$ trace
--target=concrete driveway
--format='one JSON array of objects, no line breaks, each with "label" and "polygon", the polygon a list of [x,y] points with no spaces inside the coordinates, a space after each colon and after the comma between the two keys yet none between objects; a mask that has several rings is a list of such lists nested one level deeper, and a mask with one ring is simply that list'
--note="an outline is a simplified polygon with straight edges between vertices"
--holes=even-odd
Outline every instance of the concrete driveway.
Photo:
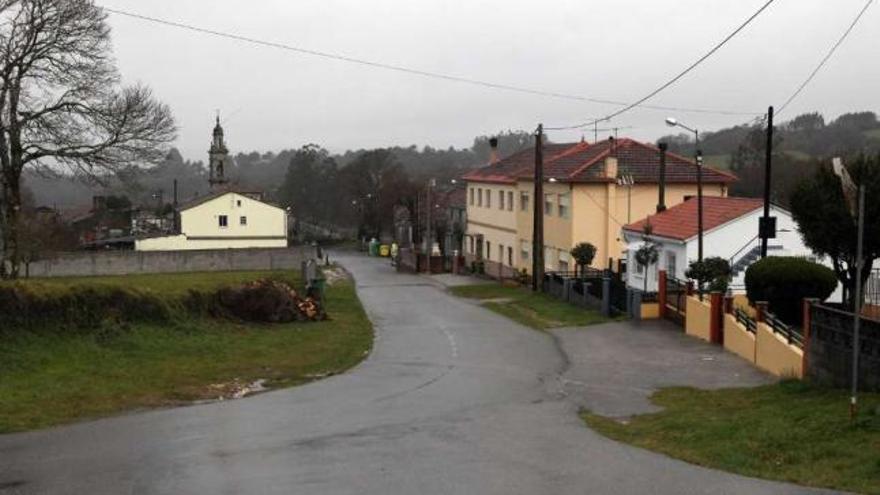
[{"label": "concrete driveway", "polygon": [[[598,407],[608,401],[613,411],[636,411],[645,394],[633,392],[644,372],[629,375],[604,369],[614,358],[583,334],[607,332],[606,345],[618,338],[611,327],[558,333],[567,347],[597,346],[597,354],[573,352],[572,368],[551,335],[524,328],[469,301],[452,297],[434,282],[419,276],[394,274],[384,260],[342,256],[338,259],[355,274],[361,297],[378,332],[374,353],[352,372],[300,387],[277,391],[241,400],[140,413],[41,431],[0,436],[0,493],[125,494],[556,494],[738,494],[819,493],[795,486],[745,478],[691,465],[610,441],[586,428],[576,414],[583,402]],[[585,386],[581,395],[567,395],[578,386],[562,378],[596,384],[603,380],[628,392],[604,396]],[[707,345],[693,355],[713,354]],[[655,380],[645,380],[646,389],[660,384]]]},{"label": "concrete driveway", "polygon": [[582,329],[563,329],[553,330],[571,364],[562,377],[563,386],[572,401],[601,415],[619,417],[651,412],[659,410],[649,400],[650,395],[659,388],[671,386],[689,386],[708,389],[762,385],[772,383],[775,379],[719,346],[710,345],[684,334],[680,327],[668,322],[653,320],[635,324],[628,321],[609,323]]}]

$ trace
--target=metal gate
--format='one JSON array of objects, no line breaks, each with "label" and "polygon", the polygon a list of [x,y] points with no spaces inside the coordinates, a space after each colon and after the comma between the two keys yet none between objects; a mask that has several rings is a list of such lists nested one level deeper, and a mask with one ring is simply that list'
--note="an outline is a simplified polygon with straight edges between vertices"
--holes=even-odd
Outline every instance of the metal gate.
[{"label": "metal gate", "polygon": [[686,283],[671,277],[666,278],[666,305],[664,313],[667,319],[674,322],[683,327],[684,327],[686,319],[687,297],[688,292]]}]

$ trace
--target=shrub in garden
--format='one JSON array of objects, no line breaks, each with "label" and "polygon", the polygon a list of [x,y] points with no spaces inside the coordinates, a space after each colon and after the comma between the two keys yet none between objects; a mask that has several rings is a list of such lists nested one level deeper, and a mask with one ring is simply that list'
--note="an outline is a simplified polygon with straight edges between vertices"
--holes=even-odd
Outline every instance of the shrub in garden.
[{"label": "shrub in garden", "polygon": [[745,282],[748,299],[753,304],[759,301],[767,301],[771,312],[787,323],[800,325],[802,317],[802,302],[804,298],[816,298],[824,300],[834,292],[838,282],[835,273],[825,266],[800,257],[775,257],[771,256],[758,261],[748,268],[745,275]]},{"label": "shrub in garden", "polygon": [[723,292],[727,290],[731,273],[731,269],[729,263],[726,259],[719,257],[709,257],[699,261],[695,261],[691,262],[685,274],[688,279],[696,280],[700,286],[704,286],[708,291],[714,291]]}]

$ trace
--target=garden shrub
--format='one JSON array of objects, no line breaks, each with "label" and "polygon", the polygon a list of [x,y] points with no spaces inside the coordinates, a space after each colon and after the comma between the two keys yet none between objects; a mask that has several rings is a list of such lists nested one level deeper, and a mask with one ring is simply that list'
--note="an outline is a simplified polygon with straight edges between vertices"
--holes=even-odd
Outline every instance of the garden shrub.
[{"label": "garden shrub", "polygon": [[816,298],[823,300],[830,296],[837,286],[838,281],[834,272],[825,266],[801,257],[771,257],[754,262],[746,271],[745,282],[748,299],[753,304],[759,301],[768,301],[769,310],[785,322],[791,324],[801,324],[803,298]]}]

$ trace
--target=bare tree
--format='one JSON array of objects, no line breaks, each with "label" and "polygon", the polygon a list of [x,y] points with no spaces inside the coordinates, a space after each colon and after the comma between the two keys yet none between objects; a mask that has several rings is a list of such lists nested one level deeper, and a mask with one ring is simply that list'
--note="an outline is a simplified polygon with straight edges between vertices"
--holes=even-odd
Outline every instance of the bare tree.
[{"label": "bare tree", "polygon": [[123,88],[111,53],[110,32],[104,11],[91,0],[0,0],[0,180],[2,187],[2,211],[0,227],[3,232],[3,259],[0,265],[0,276],[17,278],[21,258],[19,242],[21,199],[21,175],[25,167],[58,169],[64,167],[77,174],[96,177],[161,159],[164,146],[174,139],[176,130],[169,108],[153,98],[150,88],[140,85]]}]

